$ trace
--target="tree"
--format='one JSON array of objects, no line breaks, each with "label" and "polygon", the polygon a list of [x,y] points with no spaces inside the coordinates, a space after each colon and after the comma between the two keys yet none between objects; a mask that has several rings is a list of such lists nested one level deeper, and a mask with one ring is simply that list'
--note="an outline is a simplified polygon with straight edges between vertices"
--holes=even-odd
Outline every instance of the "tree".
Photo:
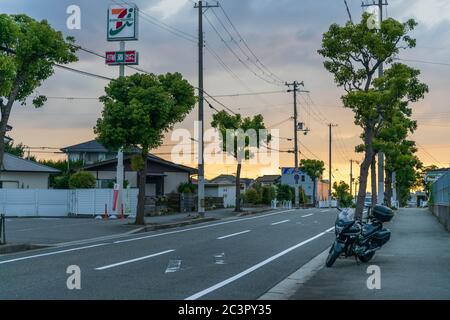
[{"label": "tree", "polygon": [[[360,181],[355,214],[356,218],[362,217],[366,192],[368,172],[377,151],[373,143],[384,123],[393,114],[401,113],[408,117],[412,115],[409,103],[422,99],[428,88],[418,80],[419,71],[399,63],[391,63],[400,50],[415,47],[416,41],[407,34],[414,29],[417,24],[413,19],[409,20],[405,23],[401,23],[391,18],[384,20],[377,31],[369,22],[371,15],[364,13],[360,24],[349,22],[344,26],[333,24],[323,36],[322,47],[318,52],[327,59],[324,63],[325,68],[334,75],[334,79],[338,86],[343,87],[346,93],[342,98],[345,107],[352,109],[355,115],[355,124],[363,129],[362,137],[364,144],[364,158],[360,167]],[[382,77],[374,79],[376,71],[383,64],[387,64],[388,68]]]},{"label": "tree", "polygon": [[242,162],[251,158],[253,155],[250,150],[251,147],[259,149],[260,143],[270,141],[270,135],[261,136],[262,130],[265,130],[264,120],[262,115],[257,115],[252,118],[248,117],[242,118],[240,114],[230,115],[225,111],[221,111],[213,115],[213,119],[211,126],[219,131],[222,141],[222,149],[226,152],[234,157],[237,161],[236,184],[236,193],[235,212],[241,212],[240,203],[240,178]]},{"label": "tree", "polygon": [[261,201],[263,204],[270,205],[272,201],[272,200],[276,198],[276,190],[274,186],[263,186],[262,188]]},{"label": "tree", "polygon": [[282,184],[278,186],[277,191],[277,200],[282,201],[290,201],[293,199],[294,193],[295,192],[294,188],[288,185]]},{"label": "tree", "polygon": [[262,201],[261,196],[261,195],[257,190],[253,188],[249,188],[245,193],[244,195],[246,202],[250,203],[255,205],[260,203]]},{"label": "tree", "polygon": [[197,186],[195,185],[191,182],[183,182],[182,184],[181,182],[177,188],[178,193],[183,194],[192,194],[196,192]]},{"label": "tree", "polygon": [[340,207],[350,207],[352,203],[352,196],[350,192],[350,186],[346,183],[344,181],[340,181],[339,184],[336,182],[333,183],[333,187],[334,191],[333,193],[333,197],[337,199],[338,205]]},{"label": "tree", "polygon": [[95,188],[96,184],[96,180],[94,176],[89,172],[85,171],[80,171],[70,176],[69,181],[69,188],[72,189],[88,189]]},{"label": "tree", "polygon": [[145,194],[145,184],[147,173],[147,157],[150,149],[159,147],[163,142],[164,133],[172,129],[175,124],[182,121],[192,109],[196,101],[193,87],[184,79],[180,73],[168,73],[164,75],[144,74],[136,74],[111,81],[105,89],[106,95],[100,98],[104,105],[101,118],[97,121],[94,131],[97,135],[97,139],[110,150],[117,150],[122,147],[126,149],[139,148],[141,152],[132,158],[132,169],[139,172],[139,193],[135,224],[145,224],[144,218]]},{"label": "tree", "polygon": [[21,143],[14,145],[12,141],[10,141],[4,144],[4,152],[7,153],[23,158],[25,151],[25,146]]},{"label": "tree", "polygon": [[[74,38],[70,37],[64,39],[62,33],[53,29],[46,20],[37,21],[23,14],[15,15],[0,14],[0,109],[1,113],[0,126],[0,167],[2,166],[5,149],[4,140],[9,119],[14,102],[19,101],[24,105],[28,96],[54,73],[54,64],[66,64],[78,60],[75,54]],[[35,107],[41,107],[46,100],[46,96],[38,96],[32,100]]]},{"label": "tree", "polygon": [[324,164],[324,162],[319,160],[301,159],[300,164],[300,169],[304,172],[310,177],[313,182],[313,204],[315,207],[316,203],[316,180],[322,176],[325,169]]}]

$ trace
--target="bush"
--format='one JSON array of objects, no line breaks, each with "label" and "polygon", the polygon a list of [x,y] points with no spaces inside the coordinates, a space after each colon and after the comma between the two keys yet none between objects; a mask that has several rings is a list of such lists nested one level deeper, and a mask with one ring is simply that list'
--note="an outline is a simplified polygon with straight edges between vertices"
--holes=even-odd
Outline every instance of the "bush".
[{"label": "bush", "polygon": [[268,205],[270,205],[272,200],[276,198],[276,191],[275,187],[271,186],[266,186],[262,187],[262,203]]},{"label": "bush", "polygon": [[261,202],[261,196],[256,189],[253,188],[249,188],[245,193],[245,201],[248,203],[253,204],[257,204]]},{"label": "bush", "polygon": [[94,176],[90,173],[85,171],[81,171],[72,175],[69,180],[69,187],[72,189],[86,189],[95,188],[96,184],[96,180]]},{"label": "bush", "polygon": [[291,201],[293,198],[295,194],[295,192],[294,188],[289,186],[290,185],[280,185],[278,186],[277,195],[277,199],[280,201]]},{"label": "bush", "polygon": [[190,182],[183,182],[185,183],[180,183],[180,184],[177,188],[178,193],[183,194],[191,194],[195,193],[197,186]]},{"label": "bush", "polygon": [[50,185],[55,189],[69,189],[69,175],[65,174],[62,175],[54,176],[52,180],[51,178]]}]

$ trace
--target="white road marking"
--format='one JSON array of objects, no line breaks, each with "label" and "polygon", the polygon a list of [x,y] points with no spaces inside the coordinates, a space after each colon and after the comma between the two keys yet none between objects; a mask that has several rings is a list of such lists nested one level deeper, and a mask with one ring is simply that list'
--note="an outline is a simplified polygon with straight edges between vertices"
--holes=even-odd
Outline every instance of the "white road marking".
[{"label": "white road marking", "polygon": [[46,253],[28,256],[13,259],[2,261],[0,261],[0,264],[4,264],[12,262],[30,259],[40,257],[54,255],[69,252],[81,250],[86,249],[107,245],[107,243],[100,243],[102,244],[98,244],[82,247],[80,247],[69,249],[57,251]]},{"label": "white road marking", "polygon": [[135,262],[143,260],[150,258],[168,253],[175,251],[174,249],[170,249],[172,250],[168,250],[161,252],[145,256],[129,260],[124,261],[109,265],[101,267],[95,268],[95,270],[99,270],[98,271],[107,269]]},{"label": "white road marking", "polygon": [[311,216],[314,214],[306,214],[308,215],[303,215],[302,218]]},{"label": "white road marking", "polygon": [[285,220],[277,222],[271,224],[272,226],[284,223],[291,221],[288,219],[286,220]]},{"label": "white road marking", "polygon": [[227,279],[217,284],[188,297],[184,300],[195,300],[200,298],[227,285],[239,279],[256,270],[277,259],[304,245],[326,234],[330,231],[334,229],[334,226],[320,233],[315,236],[310,238],[283,251],[255,265],[234,276]]},{"label": "white road marking", "polygon": [[252,230],[246,230],[244,231],[232,234],[226,235],[227,236],[218,237],[217,240],[220,240],[228,238],[239,235],[247,233],[251,231]]},{"label": "white road marking", "polygon": [[257,219],[279,214],[294,211],[294,209],[290,209],[292,210],[286,210],[258,216],[254,217],[235,219],[236,220],[222,222],[196,227],[189,228],[185,229],[172,231],[168,232],[145,236],[134,238],[123,240],[115,241],[114,244],[129,242],[134,241],[151,238],[158,237],[171,234],[181,233],[189,231],[203,229],[222,225],[239,222],[249,220]]},{"label": "white road marking", "polygon": [[331,211],[329,209],[327,210],[323,210],[319,211],[322,213]]}]

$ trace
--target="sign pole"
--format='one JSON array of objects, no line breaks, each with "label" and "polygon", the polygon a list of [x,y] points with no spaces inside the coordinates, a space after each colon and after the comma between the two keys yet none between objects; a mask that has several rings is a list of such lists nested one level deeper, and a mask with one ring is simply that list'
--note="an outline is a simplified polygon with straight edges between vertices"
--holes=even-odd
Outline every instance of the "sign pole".
[{"label": "sign pole", "polygon": [[[118,216],[120,215],[120,211],[122,207],[122,199],[124,179],[123,153],[123,148],[118,149],[117,161],[118,159],[117,165],[116,178],[118,195],[117,199],[116,210],[116,215]],[[121,77],[125,76],[125,66],[126,65],[123,64],[119,65],[119,77]],[[125,50],[125,43],[124,41],[120,41],[120,51],[124,52]]]}]

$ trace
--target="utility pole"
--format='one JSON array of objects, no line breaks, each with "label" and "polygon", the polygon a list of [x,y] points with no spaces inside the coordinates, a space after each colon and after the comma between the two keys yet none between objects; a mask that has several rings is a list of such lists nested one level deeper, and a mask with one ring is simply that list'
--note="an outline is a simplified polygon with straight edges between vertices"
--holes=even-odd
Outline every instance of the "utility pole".
[{"label": "utility pole", "polygon": [[288,88],[292,87],[294,89],[288,89],[287,91],[288,93],[293,92],[294,104],[294,166],[295,170],[294,174],[295,186],[295,207],[298,208],[299,206],[299,192],[298,185],[299,177],[298,173],[299,161],[298,157],[299,153],[298,142],[298,131],[304,131],[306,135],[309,130],[305,128],[303,123],[298,123],[297,97],[297,92],[309,92],[305,91],[299,89],[299,85],[300,86],[304,87],[304,83],[295,81],[292,83],[284,83]]},{"label": "utility pole", "polygon": [[329,208],[331,208],[332,192],[332,129],[333,127],[337,127],[337,125],[335,124],[330,123],[329,125],[328,123],[329,129],[329,181],[328,200]]},{"label": "utility pole", "polygon": [[[377,200],[377,204],[384,204],[384,153],[379,151],[378,156],[378,185]],[[374,1],[371,3],[362,3],[362,7],[378,6],[378,11],[379,25],[380,27],[383,20],[383,6],[388,6],[387,0],[378,0],[378,4]],[[378,74],[379,72],[379,77],[382,77],[384,73],[384,67],[382,62],[379,67]]]},{"label": "utility pole", "polygon": [[204,94],[203,71],[203,53],[204,45],[203,22],[204,9],[207,9],[215,7],[219,7],[219,4],[214,5],[210,5],[206,2],[200,1],[195,4],[194,8],[198,8],[198,21],[199,25],[198,32],[199,32],[198,36],[199,40],[198,45],[198,93],[199,97],[198,106],[199,107],[198,114],[198,185],[198,213],[200,217],[205,217],[204,184],[204,115]]},{"label": "utility pole", "polygon": [[353,191],[352,189],[354,177],[353,179],[353,163],[354,161],[357,165],[358,164],[360,163],[356,160],[352,160],[351,158],[350,163],[350,192],[353,198]]}]

